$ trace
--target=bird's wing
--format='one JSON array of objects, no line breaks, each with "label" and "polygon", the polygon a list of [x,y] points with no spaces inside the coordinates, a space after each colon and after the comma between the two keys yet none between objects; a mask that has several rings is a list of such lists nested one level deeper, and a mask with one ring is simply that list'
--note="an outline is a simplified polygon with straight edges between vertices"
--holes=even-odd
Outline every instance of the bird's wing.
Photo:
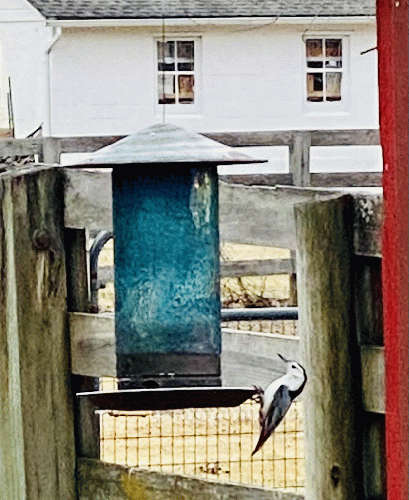
[{"label": "bird's wing", "polygon": [[282,420],[290,407],[292,400],[289,393],[288,386],[282,385],[277,389],[272,402],[265,416],[260,423],[261,427],[260,436],[256,446],[252,454],[253,455],[257,452]]}]

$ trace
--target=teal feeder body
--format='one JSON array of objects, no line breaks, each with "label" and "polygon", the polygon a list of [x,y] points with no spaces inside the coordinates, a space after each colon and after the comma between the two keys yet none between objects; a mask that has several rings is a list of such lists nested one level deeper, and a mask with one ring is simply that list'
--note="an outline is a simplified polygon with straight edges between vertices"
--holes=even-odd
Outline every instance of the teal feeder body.
[{"label": "teal feeder body", "polygon": [[134,381],[136,386],[153,383],[152,387],[164,385],[219,385],[221,344],[220,321],[218,200],[217,165],[260,162],[240,153],[234,149],[172,125],[155,125],[100,150],[76,167],[112,167],[116,313],[115,321],[117,377]]},{"label": "teal feeder body", "polygon": [[142,176],[129,174],[118,170],[113,170],[113,215],[115,242],[115,283],[116,311],[115,317],[117,360],[119,377],[143,376],[152,377],[160,373],[170,376],[219,376],[221,345],[220,322],[218,205],[218,183],[216,166],[208,166],[199,170],[195,164],[181,164],[171,173],[167,165],[161,169],[165,173],[159,173],[155,167],[154,173],[149,173],[151,165],[140,166],[149,172]]}]

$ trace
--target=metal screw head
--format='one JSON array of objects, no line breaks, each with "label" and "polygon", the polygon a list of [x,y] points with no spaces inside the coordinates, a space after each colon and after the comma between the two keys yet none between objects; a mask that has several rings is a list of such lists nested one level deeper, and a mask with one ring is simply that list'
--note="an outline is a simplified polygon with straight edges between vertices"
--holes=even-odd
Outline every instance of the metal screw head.
[{"label": "metal screw head", "polygon": [[52,240],[50,231],[46,228],[41,228],[35,230],[32,238],[34,246],[37,250],[43,251],[49,249],[51,245]]}]

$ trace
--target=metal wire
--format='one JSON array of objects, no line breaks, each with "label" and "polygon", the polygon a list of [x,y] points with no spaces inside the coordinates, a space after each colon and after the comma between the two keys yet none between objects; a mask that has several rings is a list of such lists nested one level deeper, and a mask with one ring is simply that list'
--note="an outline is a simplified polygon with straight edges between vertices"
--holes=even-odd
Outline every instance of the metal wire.
[{"label": "metal wire", "polygon": [[153,411],[132,413],[106,412],[101,415],[101,459],[108,462],[172,472],[225,481],[272,488],[284,488],[300,492],[304,488],[303,450],[300,444],[303,440],[302,417],[302,403],[294,403],[285,419],[261,450],[252,458],[251,453],[258,436],[258,404],[251,400],[236,408],[222,408],[190,409],[167,411]]}]

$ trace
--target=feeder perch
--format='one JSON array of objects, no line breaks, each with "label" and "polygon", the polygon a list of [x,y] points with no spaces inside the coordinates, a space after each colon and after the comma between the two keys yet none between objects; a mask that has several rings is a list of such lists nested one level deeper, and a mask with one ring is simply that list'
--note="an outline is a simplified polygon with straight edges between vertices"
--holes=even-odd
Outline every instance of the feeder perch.
[{"label": "feeder perch", "polygon": [[220,386],[220,365],[221,343],[220,320],[218,199],[217,165],[252,163],[260,163],[235,149],[169,124],[157,124],[101,149],[74,168],[112,168],[115,281],[115,323],[117,375],[121,381],[120,388],[204,386]]}]

